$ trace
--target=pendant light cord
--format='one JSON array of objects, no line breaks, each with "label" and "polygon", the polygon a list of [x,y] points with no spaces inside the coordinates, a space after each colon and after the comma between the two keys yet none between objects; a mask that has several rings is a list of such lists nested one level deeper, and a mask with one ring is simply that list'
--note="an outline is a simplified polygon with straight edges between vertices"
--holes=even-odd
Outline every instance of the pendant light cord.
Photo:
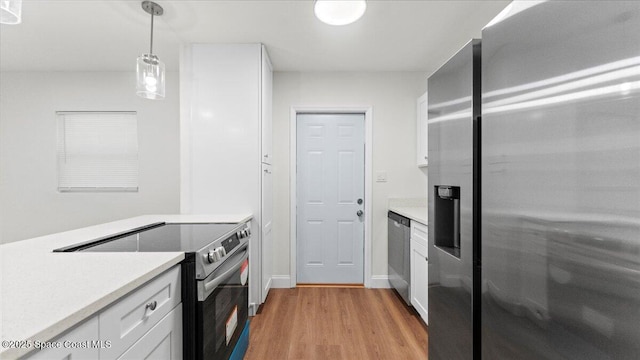
[{"label": "pendant light cord", "polygon": [[152,55],[153,53],[152,48],[153,50],[153,36],[154,18],[154,10],[152,10],[151,13],[151,26],[150,43],[150,50],[149,55]]}]

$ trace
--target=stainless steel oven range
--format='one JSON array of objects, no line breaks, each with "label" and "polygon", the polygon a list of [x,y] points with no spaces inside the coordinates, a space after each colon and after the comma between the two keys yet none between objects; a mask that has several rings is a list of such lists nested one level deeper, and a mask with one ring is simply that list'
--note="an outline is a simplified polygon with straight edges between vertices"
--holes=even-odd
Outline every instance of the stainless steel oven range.
[{"label": "stainless steel oven range", "polygon": [[182,264],[183,340],[183,358],[203,360],[242,359],[248,346],[249,336],[248,309],[248,245],[251,234],[248,223],[217,224],[207,223],[178,224],[157,223],[111,236],[55,250],[59,252],[85,251],[90,252],[185,252],[185,259]]}]

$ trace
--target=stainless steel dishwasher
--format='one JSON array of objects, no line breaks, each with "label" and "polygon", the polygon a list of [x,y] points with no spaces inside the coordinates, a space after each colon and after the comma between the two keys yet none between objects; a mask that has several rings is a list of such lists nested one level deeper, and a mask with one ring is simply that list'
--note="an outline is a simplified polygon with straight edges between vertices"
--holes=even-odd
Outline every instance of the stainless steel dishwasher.
[{"label": "stainless steel dishwasher", "polygon": [[388,215],[388,275],[390,284],[404,300],[410,306],[410,219],[389,210]]}]

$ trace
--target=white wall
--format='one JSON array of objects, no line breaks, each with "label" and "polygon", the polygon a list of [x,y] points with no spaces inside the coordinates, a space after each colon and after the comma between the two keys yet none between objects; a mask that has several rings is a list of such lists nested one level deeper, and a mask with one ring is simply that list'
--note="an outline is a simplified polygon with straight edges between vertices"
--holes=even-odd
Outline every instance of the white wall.
[{"label": "white wall", "polygon": [[[22,73],[2,72],[0,86],[0,244],[142,214],[179,212],[179,98],[177,73],[167,73],[166,100],[152,101],[135,96],[135,72],[38,72]],[[139,148],[139,193],[58,193],[57,188],[56,126],[55,112],[71,110],[100,111],[137,111]]]},{"label": "white wall", "polygon": [[416,100],[426,89],[426,74],[415,72],[393,72],[359,73],[346,72],[324,73],[274,72],[273,116],[274,176],[274,275],[288,276],[290,263],[290,163],[290,108],[294,106],[325,107],[358,106],[373,106],[373,173],[386,172],[389,178],[386,183],[373,182],[373,199],[368,199],[373,205],[372,257],[372,275],[387,275],[387,210],[388,198],[398,197],[403,198],[426,196],[426,171],[416,167]]},{"label": "white wall", "polygon": [[[168,73],[167,98],[162,101],[152,101],[136,97],[133,91],[133,73],[10,73],[2,72],[0,86],[0,243],[4,243],[138,215],[153,213],[179,213],[179,120],[178,73]],[[290,217],[289,198],[289,126],[290,106],[373,106],[373,172],[387,171],[388,182],[373,184],[373,210],[372,275],[387,274],[386,217],[388,198],[397,197],[401,198],[426,196],[426,172],[415,166],[415,136],[416,100],[424,91],[426,74],[409,72],[369,73],[310,73],[276,72],[274,76],[274,264],[274,274],[287,276],[289,272],[289,221]],[[140,171],[140,191],[136,193],[57,193],[55,110],[133,110],[138,112]]]}]

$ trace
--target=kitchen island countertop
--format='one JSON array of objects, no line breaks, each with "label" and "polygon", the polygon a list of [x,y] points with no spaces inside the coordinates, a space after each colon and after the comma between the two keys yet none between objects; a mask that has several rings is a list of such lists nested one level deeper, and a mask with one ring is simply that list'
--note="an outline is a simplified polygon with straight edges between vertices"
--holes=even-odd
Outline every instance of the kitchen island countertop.
[{"label": "kitchen island countertop", "polygon": [[[184,252],[130,253],[93,253],[89,252],[53,253],[55,249],[122,232],[131,229],[158,222],[176,223],[239,222],[251,219],[251,214],[225,215],[146,215],[6,244],[0,246],[1,269],[0,276],[0,332],[2,341],[50,341],[70,328],[97,313],[130,292],[183,260]],[[0,349],[0,359],[12,359],[25,355],[34,348],[8,348],[4,346]]]}]

